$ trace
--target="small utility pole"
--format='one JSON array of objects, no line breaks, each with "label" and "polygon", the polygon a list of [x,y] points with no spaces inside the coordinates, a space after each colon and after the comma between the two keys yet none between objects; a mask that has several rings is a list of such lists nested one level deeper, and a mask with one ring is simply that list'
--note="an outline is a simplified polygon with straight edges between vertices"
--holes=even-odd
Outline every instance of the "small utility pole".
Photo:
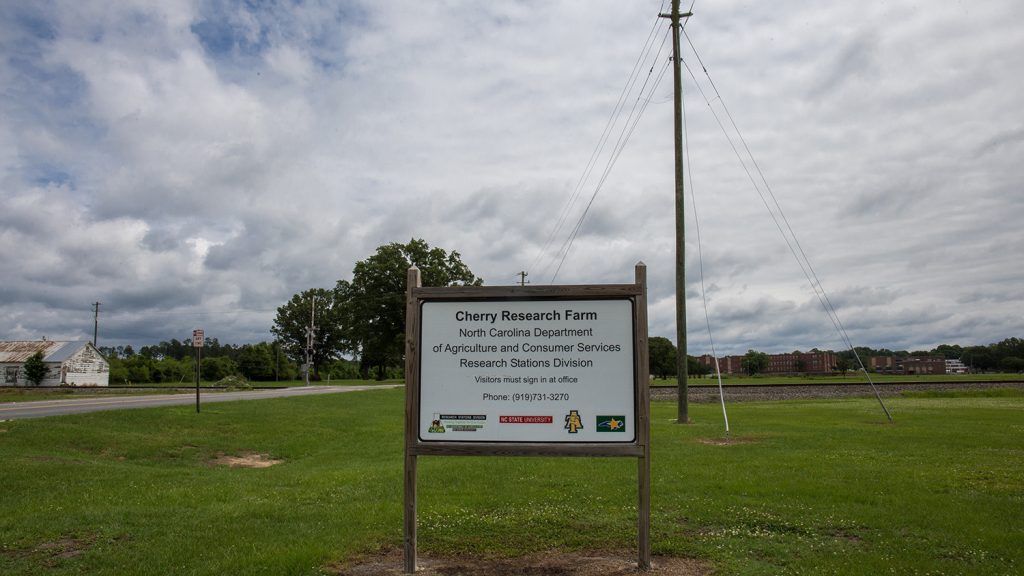
[{"label": "small utility pole", "polygon": [[94,335],[93,344],[98,350],[98,320],[99,308],[101,303],[98,301],[93,304],[94,310]]},{"label": "small utility pole", "polygon": [[305,362],[305,385],[310,386],[310,378],[309,374],[311,366],[311,354],[315,337],[315,308],[316,296],[312,296],[311,314],[310,323],[307,329],[307,338]]},{"label": "small utility pole", "polygon": [[523,286],[529,282],[524,279],[529,275],[526,271],[522,271],[516,275],[520,276],[520,285]]},{"label": "small utility pole", "polygon": [[204,329],[193,329],[192,344],[194,350],[195,372],[196,398],[196,414],[200,413],[200,389],[201,367],[201,350],[205,341]]},{"label": "small utility pole", "polygon": [[680,59],[680,44],[681,18],[692,16],[690,12],[679,14],[679,0],[673,0],[671,15],[659,14],[659,16],[671,19],[673,42],[674,104],[675,164],[675,208],[676,230],[676,297],[678,408],[677,423],[684,424],[689,422],[688,413],[688,378],[685,287],[685,240],[682,116],[682,93]]}]

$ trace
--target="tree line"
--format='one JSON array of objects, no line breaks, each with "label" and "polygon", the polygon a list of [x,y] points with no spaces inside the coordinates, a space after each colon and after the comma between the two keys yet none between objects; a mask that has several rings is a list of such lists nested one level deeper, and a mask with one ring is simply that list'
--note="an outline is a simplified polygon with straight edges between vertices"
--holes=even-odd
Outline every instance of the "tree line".
[{"label": "tree line", "polygon": [[[204,340],[200,369],[203,380],[214,381],[236,374],[255,381],[294,380],[308,367],[311,379],[400,378],[404,376],[405,297],[408,268],[415,265],[420,271],[423,286],[483,285],[456,252],[429,246],[423,239],[412,239],[406,244],[395,242],[379,246],[373,254],[354,265],[351,280],[338,280],[332,288],[310,288],[294,295],[277,309],[271,330],[275,341],[241,345],[221,344],[215,337]],[[111,362],[111,382],[164,382],[189,380],[195,372],[191,339],[173,339],[135,351],[131,346],[105,347],[100,350]],[[871,356],[942,356],[949,359],[957,358],[976,370],[1024,371],[1024,340],[1010,337],[998,343],[980,346],[941,345],[930,351],[896,351],[857,346],[856,352],[864,361]],[[648,341],[651,375],[663,378],[676,375],[675,346],[668,338],[653,337]],[[753,374],[766,368],[768,355],[751,349],[744,358],[744,369]],[[859,367],[851,350],[837,352],[837,370],[844,371]],[[699,377],[711,371],[691,355],[688,359],[688,373]]]},{"label": "tree line", "polygon": [[[857,354],[863,359],[873,356],[892,356],[899,359],[914,357],[932,357],[941,356],[947,359],[958,359],[974,371],[986,372],[991,371],[1018,372],[1024,371],[1024,338],[1010,337],[996,343],[968,346],[942,344],[930,350],[903,351],[894,351],[887,349],[874,349],[867,347],[856,347]],[[847,350],[836,354],[848,359],[852,363],[856,362],[851,351]]]},{"label": "tree line", "polygon": [[[241,376],[252,381],[287,381],[299,378],[304,352],[301,348],[298,354],[289,355],[279,341],[240,345],[220,344],[216,338],[206,338],[202,349],[201,378],[205,381],[217,381],[229,376]],[[173,339],[150,346],[144,346],[136,353],[132,346],[100,347],[111,365],[110,380],[112,384],[132,383],[191,382],[194,377],[194,350],[191,339]],[[959,359],[976,371],[992,371],[1019,372],[1024,370],[1024,339],[1009,338],[1000,342],[982,346],[941,345],[931,350],[895,351],[883,348],[857,347],[857,352],[865,363],[871,356],[892,356],[898,359],[941,356],[947,359]],[[676,377],[676,346],[666,337],[651,337],[649,341],[649,365],[652,378]],[[340,357],[326,357],[319,364],[320,372],[313,375],[313,379],[368,379],[368,362]],[[741,364],[745,372],[754,376],[768,366],[768,354],[750,349],[744,356]],[[390,379],[404,378],[402,355],[392,349],[396,361],[384,364],[383,377]],[[837,361],[836,371],[845,372],[858,366],[852,351],[835,352]],[[708,376],[712,370],[698,361],[697,357],[688,356],[688,374],[693,377]],[[381,377],[380,367],[376,365],[374,377]],[[368,358],[380,358],[369,354]]]},{"label": "tree line", "polygon": [[[110,383],[115,384],[128,384],[178,382],[187,384],[195,380],[195,353],[190,338],[180,341],[173,339],[153,346],[144,346],[136,353],[131,346],[117,347],[100,347],[101,351],[110,363]],[[283,352],[279,342],[264,342],[240,345],[220,345],[215,338],[206,338],[202,350],[200,364],[201,380],[215,382],[230,376],[240,376],[250,381],[267,382],[296,380],[299,376],[299,366]],[[342,358],[336,358],[325,364],[325,372],[330,379],[354,379],[359,377],[358,363]]]}]

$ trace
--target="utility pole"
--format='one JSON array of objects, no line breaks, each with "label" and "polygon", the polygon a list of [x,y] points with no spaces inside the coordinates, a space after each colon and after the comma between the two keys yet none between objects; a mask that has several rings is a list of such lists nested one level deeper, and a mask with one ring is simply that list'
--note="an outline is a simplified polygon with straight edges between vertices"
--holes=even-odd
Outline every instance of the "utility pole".
[{"label": "utility pole", "polygon": [[310,378],[309,374],[311,366],[310,358],[315,337],[315,310],[316,296],[312,296],[311,314],[310,323],[307,329],[307,337],[306,354],[305,358],[306,362],[305,371],[305,385],[310,386]]},{"label": "utility pole", "polygon": [[676,297],[678,408],[677,423],[684,424],[689,423],[688,412],[688,379],[685,287],[685,239],[683,158],[682,111],[682,92],[680,60],[680,45],[681,19],[691,16],[690,12],[679,14],[679,0],[672,0],[672,14],[658,16],[671,18],[673,45],[674,103],[675,171],[676,266]]},{"label": "utility pole", "polygon": [[521,286],[525,286],[525,284],[530,283],[524,279],[529,275],[526,271],[522,271],[516,275],[520,276],[520,282]]},{"label": "utility pole", "polygon": [[101,303],[98,301],[93,304],[94,310],[94,333],[93,346],[98,349],[98,320],[99,308]]}]

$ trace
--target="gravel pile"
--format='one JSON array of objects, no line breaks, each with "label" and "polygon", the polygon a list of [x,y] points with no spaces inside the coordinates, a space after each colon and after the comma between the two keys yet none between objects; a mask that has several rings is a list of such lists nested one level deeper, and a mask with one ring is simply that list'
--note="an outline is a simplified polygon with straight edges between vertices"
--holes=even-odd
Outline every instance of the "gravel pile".
[{"label": "gravel pile", "polygon": [[[845,384],[749,385],[724,386],[726,402],[840,398],[859,397],[873,397],[874,393],[867,383]],[[897,396],[904,391],[928,391],[979,390],[997,388],[1024,388],[1024,382],[1002,382],[911,383],[880,383],[875,385],[880,395],[884,397]],[[694,403],[715,402],[719,400],[718,386],[705,385],[689,385],[689,401]],[[650,396],[652,400],[676,400],[678,390],[674,387],[651,387]]]}]

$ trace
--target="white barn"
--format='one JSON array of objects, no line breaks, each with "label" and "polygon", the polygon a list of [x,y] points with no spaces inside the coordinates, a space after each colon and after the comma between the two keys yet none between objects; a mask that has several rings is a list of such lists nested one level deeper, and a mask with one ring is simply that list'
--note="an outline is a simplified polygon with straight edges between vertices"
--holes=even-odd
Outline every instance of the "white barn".
[{"label": "white barn", "polygon": [[90,342],[80,341],[0,341],[0,385],[9,386],[28,386],[32,384],[26,379],[23,367],[25,362],[37,352],[42,352],[47,369],[47,373],[40,386],[109,386],[109,363]]}]

